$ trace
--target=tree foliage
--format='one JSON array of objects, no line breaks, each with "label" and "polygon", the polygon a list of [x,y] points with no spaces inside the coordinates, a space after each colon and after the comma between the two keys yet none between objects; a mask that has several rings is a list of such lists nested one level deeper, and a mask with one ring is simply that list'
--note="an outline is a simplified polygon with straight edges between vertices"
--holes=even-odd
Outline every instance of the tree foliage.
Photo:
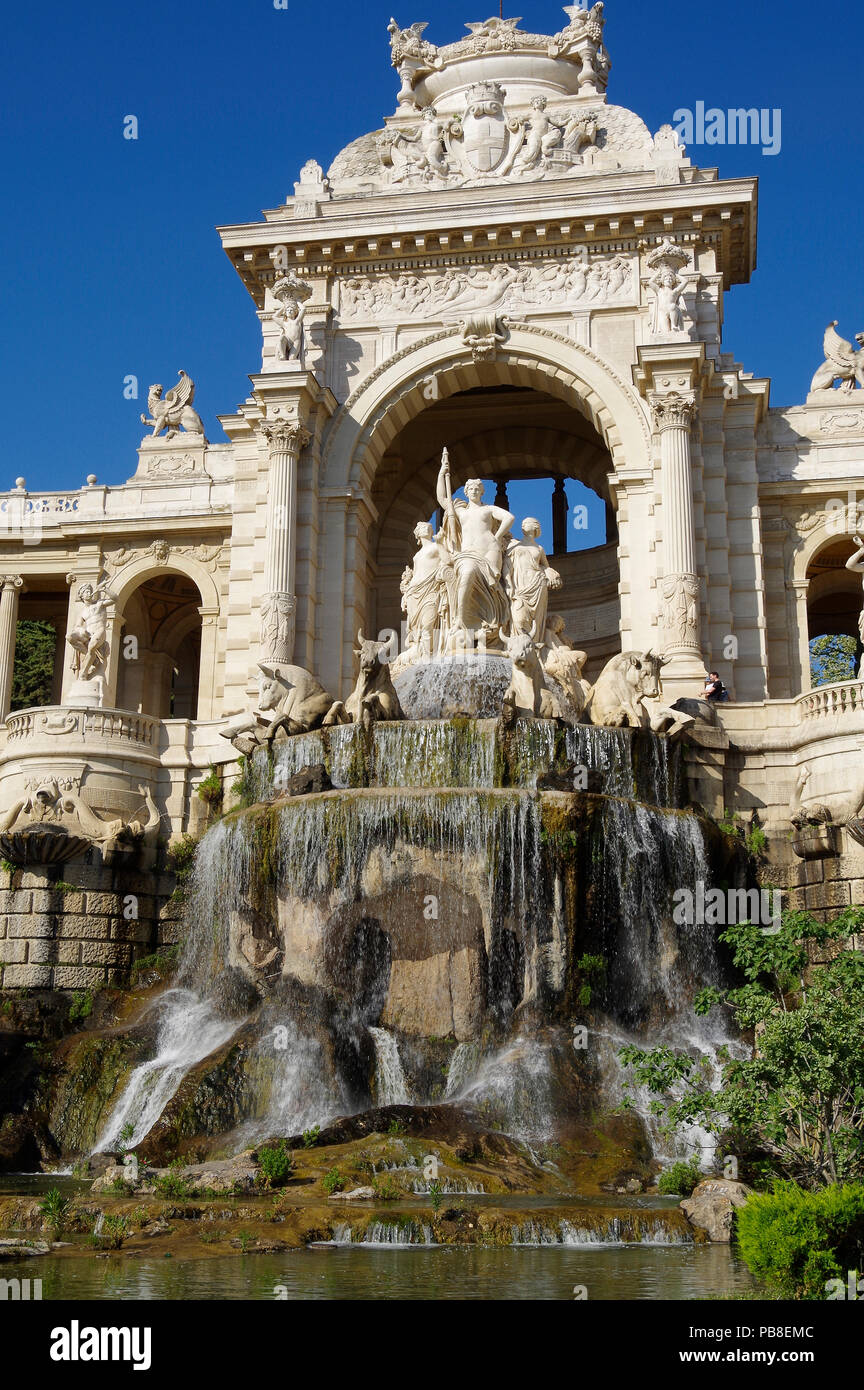
[{"label": "tree foliage", "polygon": [[[848,908],[831,923],[822,923],[806,912],[786,912],[776,935],[748,923],[731,926],[719,938],[729,945],[745,983],[734,989],[707,988],[695,1000],[696,1013],[705,1014],[717,1006],[729,1007],[739,1027],[756,1041],[751,1055],[743,1058],[722,1054],[723,1071],[720,1089],[713,1089],[709,1062],[666,1047],[650,1050],[628,1047],[619,1054],[637,1082],[653,1094],[652,1108],[669,1130],[693,1121],[726,1138],[733,1153],[761,1158],[774,1174],[814,1189],[826,1183],[864,1179],[864,1051],[861,1041],[864,1012],[864,953],[849,948],[851,936],[864,931],[864,909]],[[828,964],[810,968],[813,946],[834,957]]]},{"label": "tree foliage", "polygon": [[857,659],[858,643],[854,637],[840,634],[818,636],[810,642],[811,680],[813,687],[855,679],[857,672]]},{"label": "tree foliage", "polygon": [[54,662],[57,634],[52,624],[44,620],[22,619],[17,624],[11,699],[11,709],[15,710],[52,704]]}]

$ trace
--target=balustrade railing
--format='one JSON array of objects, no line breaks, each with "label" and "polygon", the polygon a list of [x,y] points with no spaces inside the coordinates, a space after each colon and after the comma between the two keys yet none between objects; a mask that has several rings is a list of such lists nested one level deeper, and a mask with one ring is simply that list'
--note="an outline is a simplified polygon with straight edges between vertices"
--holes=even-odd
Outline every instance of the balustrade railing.
[{"label": "balustrade railing", "polygon": [[855,680],[818,687],[796,699],[801,721],[840,715],[864,709],[864,681]]}]

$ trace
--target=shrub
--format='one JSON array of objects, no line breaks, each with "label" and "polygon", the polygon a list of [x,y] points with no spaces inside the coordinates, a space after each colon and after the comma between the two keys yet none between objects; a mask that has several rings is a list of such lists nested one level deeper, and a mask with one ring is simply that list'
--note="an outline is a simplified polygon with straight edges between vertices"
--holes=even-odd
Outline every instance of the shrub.
[{"label": "shrub", "polygon": [[702,1178],[702,1174],[699,1165],[698,1159],[694,1157],[687,1161],[680,1161],[673,1164],[659,1175],[658,1182],[658,1191],[664,1195],[678,1195],[682,1197],[689,1197]]},{"label": "shrub", "polygon": [[210,805],[218,804],[223,799],[223,788],[221,776],[215,766],[211,763],[207,776],[198,784],[197,792],[199,799]]},{"label": "shrub", "polygon": [[817,1192],[808,1192],[792,1182],[777,1181],[771,1194],[753,1194],[737,1214],[737,1240],[742,1258],[752,1273],[777,1296],[788,1299],[825,1300],[827,1280],[837,1278],[845,1281],[848,1270],[859,1269],[864,1261],[864,1182],[829,1186]]},{"label": "shrub", "polygon": [[429,1195],[433,1213],[437,1214],[442,1204],[445,1195],[440,1180],[436,1179],[430,1181],[429,1186]]},{"label": "shrub", "polygon": [[81,991],[75,991],[70,1004],[68,1019],[71,1022],[86,1020],[93,1012],[94,995],[92,989]]},{"label": "shrub", "polygon": [[304,1147],[308,1149],[316,1146],[320,1135],[320,1126],[316,1124],[310,1128],[303,1131],[302,1136]]},{"label": "shrub", "polygon": [[377,1199],[383,1201],[391,1201],[398,1200],[403,1194],[401,1190],[391,1177],[375,1179],[372,1184]]},{"label": "shrub", "polygon": [[71,1212],[72,1200],[63,1198],[59,1189],[51,1187],[37,1207],[44,1220],[44,1224],[54,1233],[55,1237],[62,1233],[68,1223]]},{"label": "shrub", "polygon": [[344,1190],[345,1183],[339,1168],[331,1168],[324,1176],[322,1180],[322,1185],[326,1193],[330,1195]]},{"label": "shrub", "polygon": [[287,1147],[284,1140],[280,1140],[278,1144],[261,1148],[258,1152],[258,1162],[264,1185],[268,1187],[281,1185],[285,1181],[292,1171],[294,1162],[292,1153]]},{"label": "shrub", "polygon": [[186,1199],[193,1194],[194,1188],[187,1178],[183,1177],[181,1171],[184,1166],[182,1160],[174,1160],[170,1166],[168,1173],[157,1178],[154,1184],[154,1188],[157,1194],[175,1199]]},{"label": "shrub", "polygon": [[103,1216],[101,1230],[92,1232],[92,1243],[102,1248],[115,1249],[120,1249],[130,1233],[130,1224],[128,1218],[121,1215],[109,1214]]}]

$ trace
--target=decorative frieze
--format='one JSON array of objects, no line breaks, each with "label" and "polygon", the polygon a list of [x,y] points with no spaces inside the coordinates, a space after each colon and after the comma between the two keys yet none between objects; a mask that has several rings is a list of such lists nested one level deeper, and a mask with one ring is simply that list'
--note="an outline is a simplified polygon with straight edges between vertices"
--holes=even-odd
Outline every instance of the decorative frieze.
[{"label": "decorative frieze", "polygon": [[623,255],[591,257],[584,246],[575,254],[558,259],[547,258],[521,261],[498,261],[487,264],[453,266],[443,270],[423,270],[362,276],[356,275],[341,281],[339,288],[339,320],[418,319],[446,319],[467,311],[521,312],[634,301],[634,260]]}]

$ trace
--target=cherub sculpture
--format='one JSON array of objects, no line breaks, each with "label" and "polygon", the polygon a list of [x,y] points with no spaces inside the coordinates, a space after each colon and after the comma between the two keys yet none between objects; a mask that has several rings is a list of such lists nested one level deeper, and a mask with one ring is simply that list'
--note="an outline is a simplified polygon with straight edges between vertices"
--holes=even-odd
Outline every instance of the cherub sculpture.
[{"label": "cherub sculpture", "polygon": [[681,294],[686,282],[669,267],[665,267],[648,282],[655,292],[654,317],[652,331],[656,334],[680,332],[684,326],[681,305]]},{"label": "cherub sculpture", "polygon": [[291,274],[277,281],[273,288],[273,296],[279,303],[271,312],[272,319],[280,327],[280,336],[275,353],[276,359],[282,361],[294,360],[302,363],[303,349],[303,322],[305,314],[305,301],[311,296],[312,287]]},{"label": "cherub sculpture", "polygon": [[166,430],[166,439],[172,439],[181,427],[187,432],[204,435],[204,428],[201,419],[192,406],[195,387],[194,382],[184,370],[180,368],[178,384],[163,396],[162,384],[151,385],[148,394],[148,408],[150,416],[141,415],[141,422],[152,427],[151,438]]},{"label": "cherub sculpture", "polygon": [[859,345],[859,350],[854,349],[851,344],[836,333],[836,319],[825,330],[823,348],[826,360],[814,375],[810,388],[811,392],[831,388],[838,377],[841,383],[840,390],[846,393],[853,391],[857,382],[859,387],[864,388],[864,333],[858,333],[855,340]]}]

